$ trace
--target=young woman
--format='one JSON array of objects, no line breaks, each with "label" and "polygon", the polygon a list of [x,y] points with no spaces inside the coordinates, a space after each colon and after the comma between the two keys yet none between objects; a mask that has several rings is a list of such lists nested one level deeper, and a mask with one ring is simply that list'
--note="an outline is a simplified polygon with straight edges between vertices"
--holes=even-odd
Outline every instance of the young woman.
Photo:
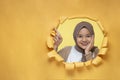
[{"label": "young woman", "polygon": [[[68,46],[64,48],[59,51],[58,52],[61,57],[63,57],[65,62],[83,62],[93,59],[97,56],[98,51],[99,51],[97,47],[94,46],[94,33],[93,26],[89,23],[84,21],[79,23],[78,23],[75,28],[73,33],[73,37],[76,45],[72,46]],[[60,34],[57,30],[55,30],[56,32],[56,36],[54,38],[55,43],[54,44],[54,48],[57,52],[58,45],[59,46],[62,41],[62,38]]]}]

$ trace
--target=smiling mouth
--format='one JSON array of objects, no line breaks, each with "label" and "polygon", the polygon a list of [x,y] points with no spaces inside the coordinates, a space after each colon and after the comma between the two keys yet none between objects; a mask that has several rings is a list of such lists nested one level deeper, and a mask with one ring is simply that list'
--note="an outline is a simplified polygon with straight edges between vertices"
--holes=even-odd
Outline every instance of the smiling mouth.
[{"label": "smiling mouth", "polygon": [[80,43],[84,46],[87,46],[89,44],[87,43]]}]

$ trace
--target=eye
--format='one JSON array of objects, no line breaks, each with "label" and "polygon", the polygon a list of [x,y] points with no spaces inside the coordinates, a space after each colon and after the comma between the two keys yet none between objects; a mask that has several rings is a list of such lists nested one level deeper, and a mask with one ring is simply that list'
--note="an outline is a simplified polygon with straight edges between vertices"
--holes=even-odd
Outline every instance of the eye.
[{"label": "eye", "polygon": [[82,38],[82,35],[77,35],[78,38]]},{"label": "eye", "polygon": [[90,35],[85,36],[88,37],[88,38],[92,36]]},{"label": "eye", "polygon": [[81,38],[83,36],[80,35],[77,37]]}]

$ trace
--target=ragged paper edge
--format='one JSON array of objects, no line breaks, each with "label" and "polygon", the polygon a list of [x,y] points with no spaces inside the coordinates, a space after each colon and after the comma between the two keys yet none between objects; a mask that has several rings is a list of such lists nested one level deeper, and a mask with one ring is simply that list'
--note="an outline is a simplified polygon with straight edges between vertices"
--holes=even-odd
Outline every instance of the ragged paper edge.
[{"label": "ragged paper edge", "polygon": [[[48,53],[48,57],[51,58],[55,58],[56,61],[61,62],[65,65],[65,69],[68,70],[74,70],[76,68],[81,68],[85,66],[90,66],[91,64],[95,65],[99,65],[102,61],[102,57],[101,59],[100,55],[106,55],[108,48],[108,40],[107,33],[104,29],[101,24],[98,20],[96,20],[86,17],[82,17],[80,18],[85,18],[90,19],[96,22],[99,26],[104,35],[104,37],[101,48],[99,52],[97,57],[95,59],[84,62],[67,63],[63,61],[65,60],[53,49],[54,45],[53,47],[54,43],[54,40],[53,42],[52,36],[55,36],[55,33],[53,32],[50,33],[52,34],[48,37],[47,44],[48,48],[52,48],[53,50],[52,51]],[[59,24],[61,24],[65,22],[65,21],[69,19],[73,19],[75,18],[61,17],[60,16],[59,23],[56,28],[58,28]],[[75,17],[78,18],[80,17]]]}]

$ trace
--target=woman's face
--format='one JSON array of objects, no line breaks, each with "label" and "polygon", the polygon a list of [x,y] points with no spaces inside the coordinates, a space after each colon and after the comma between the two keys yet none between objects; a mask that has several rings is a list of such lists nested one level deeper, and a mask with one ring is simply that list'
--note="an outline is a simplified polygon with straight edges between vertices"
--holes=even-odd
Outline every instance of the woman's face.
[{"label": "woman's face", "polygon": [[79,32],[77,36],[77,42],[78,46],[82,48],[82,49],[86,49],[86,48],[91,41],[92,40],[92,36],[88,30],[87,28],[82,28]]}]

